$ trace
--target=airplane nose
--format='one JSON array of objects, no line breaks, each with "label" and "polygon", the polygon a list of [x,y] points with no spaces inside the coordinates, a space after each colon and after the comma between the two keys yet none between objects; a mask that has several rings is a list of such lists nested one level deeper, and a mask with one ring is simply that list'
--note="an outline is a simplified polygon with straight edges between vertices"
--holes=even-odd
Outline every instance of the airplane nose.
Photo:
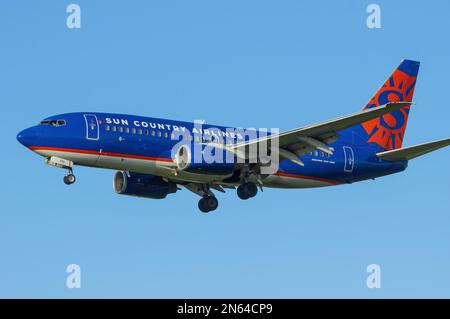
[{"label": "airplane nose", "polygon": [[32,128],[28,128],[22,131],[17,134],[17,140],[23,145],[27,147],[32,145],[36,139],[37,137],[35,130]]}]

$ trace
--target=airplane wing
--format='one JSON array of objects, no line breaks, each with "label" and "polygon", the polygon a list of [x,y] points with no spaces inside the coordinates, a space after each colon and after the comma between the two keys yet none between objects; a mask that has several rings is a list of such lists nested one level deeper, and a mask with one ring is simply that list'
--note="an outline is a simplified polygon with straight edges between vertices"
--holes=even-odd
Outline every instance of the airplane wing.
[{"label": "airplane wing", "polygon": [[271,150],[279,153],[280,157],[291,161],[302,166],[304,165],[298,158],[314,149],[318,149],[332,155],[333,150],[326,145],[336,141],[339,137],[337,131],[345,129],[381,116],[391,112],[413,104],[412,102],[394,102],[380,106],[360,111],[360,112],[304,127],[250,141],[237,144],[230,149],[239,155],[239,157],[250,158],[251,156],[248,151],[249,147],[263,143],[269,143],[275,139],[278,139],[278,150]]},{"label": "airplane wing", "polygon": [[446,146],[450,145],[450,138],[440,140],[403,148],[377,153],[376,156],[382,159],[389,161],[409,160],[414,158],[436,150]]}]

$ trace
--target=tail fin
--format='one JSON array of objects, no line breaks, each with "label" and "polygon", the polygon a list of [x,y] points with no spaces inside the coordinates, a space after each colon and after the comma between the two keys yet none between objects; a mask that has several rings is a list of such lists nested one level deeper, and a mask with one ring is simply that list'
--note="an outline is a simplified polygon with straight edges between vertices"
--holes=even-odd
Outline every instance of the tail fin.
[{"label": "tail fin", "polygon": [[[408,60],[403,60],[369,102],[364,109],[367,109],[385,104],[389,102],[405,101],[408,102],[412,101],[415,86],[419,68],[420,62]],[[407,123],[410,105],[403,108],[384,115],[380,117],[361,124],[368,135],[368,142],[372,142],[377,144],[386,150],[391,150],[401,148]]]}]

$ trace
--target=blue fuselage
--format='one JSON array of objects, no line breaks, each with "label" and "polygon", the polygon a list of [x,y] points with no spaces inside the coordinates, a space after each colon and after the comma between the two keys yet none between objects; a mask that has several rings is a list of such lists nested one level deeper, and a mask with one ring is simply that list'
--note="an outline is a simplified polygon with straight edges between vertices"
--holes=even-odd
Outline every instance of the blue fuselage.
[{"label": "blue fuselage", "polygon": [[[17,135],[18,140],[28,148],[45,157],[56,156],[71,160],[75,164],[87,166],[108,168],[141,173],[156,174],[162,176],[170,176],[169,171],[163,167],[173,162],[172,150],[177,141],[171,138],[172,134],[186,130],[192,133],[197,124],[193,123],[129,115],[92,112],[94,113],[70,113],[49,117],[37,125],[24,130]],[[407,167],[407,161],[390,162],[379,159],[375,154],[381,151],[380,147],[359,137],[357,130],[348,129],[338,132],[340,139],[329,145],[333,150],[332,156],[316,149],[300,157],[304,167],[287,160],[280,162],[278,171],[263,181],[268,187],[309,187],[326,186],[365,180],[399,172]],[[215,131],[227,132],[228,127],[202,124],[203,141]],[[243,142],[246,138],[237,134],[227,137],[237,142]],[[195,176],[189,175],[188,179],[195,180]],[[256,137],[261,134],[258,130]],[[178,176],[179,180],[184,176]]]}]

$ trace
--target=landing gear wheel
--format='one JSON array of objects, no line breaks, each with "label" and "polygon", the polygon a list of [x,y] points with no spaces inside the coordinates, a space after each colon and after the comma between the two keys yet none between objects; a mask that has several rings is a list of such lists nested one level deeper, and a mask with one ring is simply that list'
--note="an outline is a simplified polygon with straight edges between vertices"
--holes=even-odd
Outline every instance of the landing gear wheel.
[{"label": "landing gear wheel", "polygon": [[199,200],[198,205],[199,210],[204,213],[208,213],[209,211],[204,202],[204,199],[203,198]]},{"label": "landing gear wheel", "polygon": [[245,200],[250,198],[256,196],[258,189],[255,183],[247,182],[245,183],[240,185],[237,189],[237,194],[239,198]]},{"label": "landing gear wheel", "polygon": [[218,201],[216,197],[212,196],[207,196],[205,200],[206,205],[210,211],[213,211],[217,209],[218,205]]},{"label": "landing gear wheel", "polygon": [[245,192],[244,191],[242,185],[241,185],[239,186],[238,186],[237,190],[237,194],[239,198],[243,200],[247,200],[249,198]]},{"label": "landing gear wheel", "polygon": [[199,208],[201,212],[207,213],[216,209],[217,209],[218,205],[218,201],[216,197],[212,196],[206,196],[199,200],[198,205]]},{"label": "landing gear wheel", "polygon": [[63,180],[66,185],[70,185],[74,183],[75,183],[76,179],[75,175],[74,175],[71,173],[67,174],[69,175],[64,176]]}]

